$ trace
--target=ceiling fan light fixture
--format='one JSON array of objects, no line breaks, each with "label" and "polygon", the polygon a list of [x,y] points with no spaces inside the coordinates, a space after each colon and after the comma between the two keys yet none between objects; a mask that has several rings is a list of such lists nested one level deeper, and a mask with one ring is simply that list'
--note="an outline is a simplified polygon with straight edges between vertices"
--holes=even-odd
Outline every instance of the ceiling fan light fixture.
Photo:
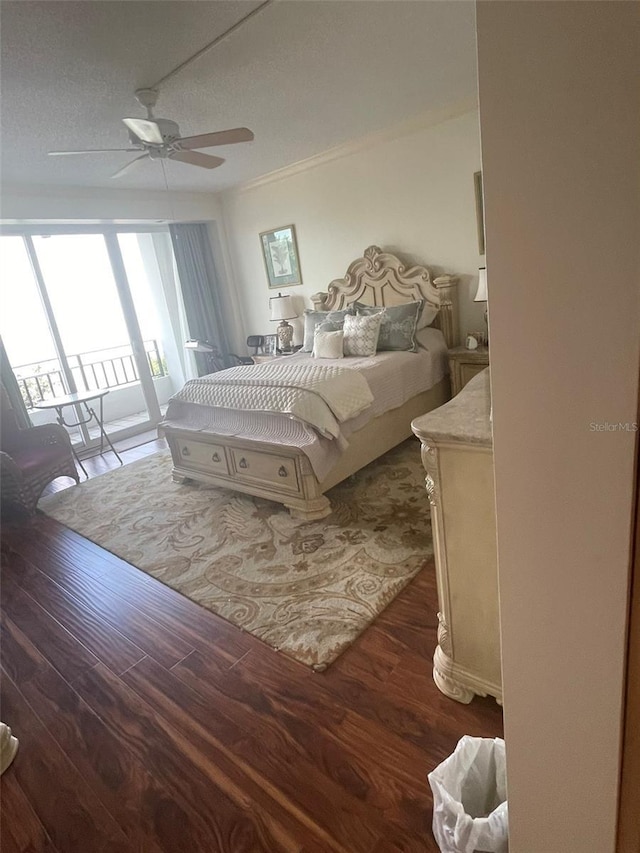
[{"label": "ceiling fan light fixture", "polygon": [[[163,161],[169,159],[208,169],[217,168],[225,162],[224,158],[201,153],[195,149],[248,142],[254,139],[253,131],[245,127],[234,128],[187,137],[180,137],[180,129],[177,123],[169,119],[153,117],[153,107],[157,101],[158,93],[156,89],[139,89],[135,94],[138,101],[147,111],[147,118],[127,118],[121,119],[127,128],[131,148],[105,149],[103,151],[128,151],[141,154],[113,174],[112,178],[119,177],[127,172],[129,168],[139,161],[146,158]],[[102,153],[97,151],[85,150],[47,152],[56,156],[71,154]]]},{"label": "ceiling fan light fixture", "polygon": [[128,129],[140,142],[161,145],[165,142],[158,124],[155,120],[151,119],[125,118],[122,121]]}]

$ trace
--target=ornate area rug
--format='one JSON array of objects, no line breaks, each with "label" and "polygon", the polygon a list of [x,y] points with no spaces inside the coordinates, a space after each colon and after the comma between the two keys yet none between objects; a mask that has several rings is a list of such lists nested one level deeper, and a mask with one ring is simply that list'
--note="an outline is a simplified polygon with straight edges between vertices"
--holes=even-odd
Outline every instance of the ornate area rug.
[{"label": "ornate area rug", "polygon": [[330,491],[333,514],[322,521],[304,522],[292,519],[288,511],[278,504],[215,487],[195,484],[175,484],[171,478],[171,456],[166,451],[110,472],[41,500],[39,507],[55,519],[296,660],[320,670],[338,657],[417,573],[433,554],[429,509],[418,442],[412,438]]}]

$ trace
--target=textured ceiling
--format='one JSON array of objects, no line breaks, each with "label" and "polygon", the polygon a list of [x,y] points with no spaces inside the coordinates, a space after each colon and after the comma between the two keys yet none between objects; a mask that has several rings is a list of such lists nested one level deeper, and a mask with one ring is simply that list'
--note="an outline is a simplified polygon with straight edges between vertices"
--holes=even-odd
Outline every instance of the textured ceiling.
[{"label": "textured ceiling", "polygon": [[[256,135],[253,143],[208,150],[228,160],[221,168],[210,171],[178,163],[167,164],[169,183],[175,189],[210,192],[228,188],[420,114],[476,96],[474,5],[466,0],[416,0],[278,0],[162,86],[156,114],[177,121],[184,136],[248,125]],[[59,158],[46,157],[50,149],[124,147],[129,142],[121,117],[145,115],[133,97],[134,90],[154,83],[260,4],[251,0],[180,0],[80,0],[76,2],[5,0],[1,3],[2,179],[6,185],[59,186],[161,189],[164,185],[160,163],[147,161],[115,181],[108,177],[135,155],[123,153]]]}]

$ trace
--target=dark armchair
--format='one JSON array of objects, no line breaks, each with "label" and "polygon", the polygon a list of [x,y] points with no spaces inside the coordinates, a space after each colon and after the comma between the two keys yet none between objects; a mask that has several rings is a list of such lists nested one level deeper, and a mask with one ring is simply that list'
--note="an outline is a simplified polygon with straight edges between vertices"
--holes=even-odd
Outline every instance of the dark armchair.
[{"label": "dark armchair", "polygon": [[0,451],[0,485],[2,500],[19,505],[31,514],[35,512],[38,500],[45,486],[58,477],[66,476],[80,482],[73,456],[69,436],[64,428],[56,424],[47,424],[23,429],[19,427],[12,409],[3,404],[1,414]]}]

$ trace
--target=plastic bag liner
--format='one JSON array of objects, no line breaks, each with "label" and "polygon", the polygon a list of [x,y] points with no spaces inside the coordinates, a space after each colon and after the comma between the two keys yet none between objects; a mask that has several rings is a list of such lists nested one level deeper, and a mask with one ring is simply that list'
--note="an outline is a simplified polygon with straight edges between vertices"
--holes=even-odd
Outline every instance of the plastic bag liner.
[{"label": "plastic bag liner", "polygon": [[464,736],[460,740],[453,754],[427,775],[433,794],[433,833],[442,853],[474,853],[479,850],[485,853],[508,853],[508,809],[507,802],[505,745],[504,740]]}]

